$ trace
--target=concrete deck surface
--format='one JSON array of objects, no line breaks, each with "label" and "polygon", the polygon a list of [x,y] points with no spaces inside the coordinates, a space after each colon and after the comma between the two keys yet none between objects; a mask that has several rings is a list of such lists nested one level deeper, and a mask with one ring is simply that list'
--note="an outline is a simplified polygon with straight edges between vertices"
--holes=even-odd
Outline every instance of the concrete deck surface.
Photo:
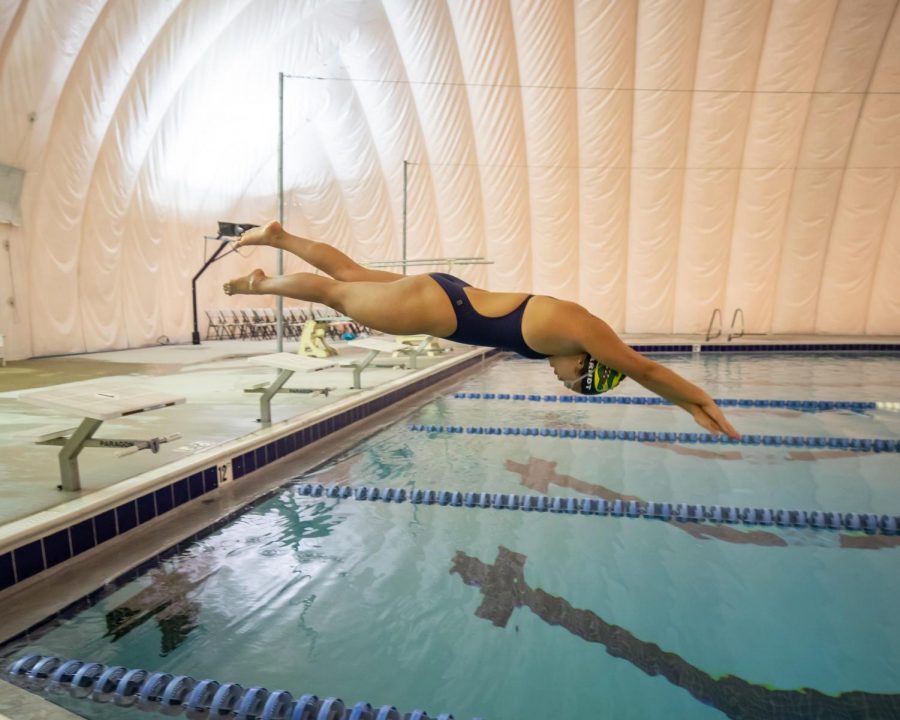
[{"label": "concrete deck surface", "polygon": [[[0,525],[40,512],[189,455],[259,430],[259,393],[244,393],[245,388],[274,380],[278,371],[249,364],[247,357],[275,352],[275,340],[226,340],[205,342],[200,345],[173,345],[12,362],[0,370]],[[85,448],[78,457],[82,486],[81,492],[59,492],[58,446],[36,445],[32,439],[43,430],[77,427],[80,418],[27,404],[17,399],[21,393],[31,389],[111,377],[132,382],[146,388],[186,396],[186,403],[105,422],[95,436],[99,438],[121,437],[146,439],[178,432],[181,439],[162,445],[157,455],[146,450],[119,459],[111,449]],[[337,368],[307,373],[295,373],[285,387],[334,389],[327,395],[280,393],[272,401],[272,422],[302,415],[361,392],[352,388],[352,370]],[[366,390],[416,372],[403,367],[403,360],[381,354],[362,374],[362,387]],[[429,368],[460,353],[450,350],[441,357],[418,357],[418,368]],[[363,357],[366,352],[334,343],[343,357]],[[285,351],[296,350],[296,343],[284,343]]]}]

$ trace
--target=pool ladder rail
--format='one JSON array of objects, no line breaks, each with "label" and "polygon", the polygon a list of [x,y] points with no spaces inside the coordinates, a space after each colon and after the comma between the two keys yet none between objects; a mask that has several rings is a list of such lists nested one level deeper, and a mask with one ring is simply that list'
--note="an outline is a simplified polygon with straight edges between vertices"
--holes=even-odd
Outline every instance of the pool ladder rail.
[{"label": "pool ladder rail", "polygon": [[620,499],[610,501],[600,498],[553,497],[545,496],[415,489],[408,491],[404,488],[381,488],[377,486],[352,487],[345,485],[303,483],[297,489],[302,496],[402,503],[408,500],[412,504],[503,510],[513,510],[575,515],[592,515],[604,517],[655,519],[665,521],[772,526],[860,532],[868,534],[897,535],[900,530],[900,515],[879,515],[871,513],[796,510],[662,502],[624,501]]},{"label": "pool ladder rail", "polygon": [[[734,338],[740,338],[745,334],[744,327],[744,316],[742,308],[737,308],[733,314],[730,328],[725,340],[729,342]],[[722,315],[719,308],[715,308],[712,313],[708,326],[705,338],[706,342],[719,337],[722,335]],[[719,325],[714,336],[712,333],[714,324],[717,314],[719,318]],[[740,316],[740,328],[738,332],[734,332],[738,316]]]},{"label": "pool ladder rail", "polygon": [[[376,709],[366,702],[359,702],[349,709],[340,699],[333,697],[319,699],[316,695],[306,694],[296,699],[286,690],[269,691],[261,687],[244,688],[237,683],[222,683],[208,679],[199,681],[189,676],[135,669],[73,659],[65,660],[55,656],[27,655],[14,661],[7,671],[7,677],[13,684],[32,691],[43,690],[49,693],[69,693],[74,697],[173,716],[184,713],[189,720],[203,720],[228,717],[237,720],[432,720],[423,709],[401,714],[394,706],[386,705]],[[435,720],[453,720],[453,715],[443,712]]]}]

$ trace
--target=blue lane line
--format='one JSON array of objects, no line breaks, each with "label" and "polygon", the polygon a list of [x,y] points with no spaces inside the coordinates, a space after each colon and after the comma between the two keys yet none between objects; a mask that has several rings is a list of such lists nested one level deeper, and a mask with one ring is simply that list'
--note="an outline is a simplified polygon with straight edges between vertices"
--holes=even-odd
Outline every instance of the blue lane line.
[{"label": "blue lane line", "polygon": [[[753,399],[715,398],[715,402],[721,407],[766,408],[783,408],[802,411],[859,410],[886,409],[900,411],[900,402],[852,401]],[[457,392],[451,397],[458,399],[510,400],[517,401],[575,403],[654,405],[672,405],[667,401],[659,397],[611,395],[569,395],[504,393]]]},{"label": "blue lane line", "polygon": [[[379,710],[361,700],[351,708],[335,697],[320,699],[314,694],[305,694],[295,700],[291,693],[285,690],[270,691],[261,687],[244,688],[237,683],[222,683],[208,679],[199,681],[189,676],[135,669],[74,659],[66,660],[54,656],[26,655],[13,662],[6,673],[11,683],[33,690],[44,689],[57,693],[66,689],[73,697],[86,698],[99,703],[111,702],[120,707],[135,707],[140,710],[170,715],[185,713],[190,717],[228,717],[237,720],[364,720],[400,720],[405,717],[429,720],[428,713],[418,709],[402,715],[393,705],[383,705]],[[442,713],[434,720],[452,720],[452,714]]]},{"label": "blue lane line", "polygon": [[453,426],[415,424],[407,426],[411,432],[459,434],[496,435],[553,437],[596,440],[621,440],[625,441],[731,445],[773,446],[845,449],[863,452],[900,452],[900,440],[838,437],[765,435],[745,434],[738,440],[722,435],[688,432],[663,432],[647,431],[526,427],[480,426]]},{"label": "blue lane line", "polygon": [[510,510],[653,519],[665,521],[695,522],[792,527],[804,527],[819,529],[860,531],[872,534],[896,535],[900,526],[900,516],[868,513],[794,510],[660,502],[651,502],[615,500],[611,502],[597,498],[560,497],[415,489],[409,492],[404,488],[383,488],[376,486],[363,486],[352,488],[348,485],[303,483],[298,488],[299,494],[304,496],[402,503],[406,501],[417,504],[488,509]]}]

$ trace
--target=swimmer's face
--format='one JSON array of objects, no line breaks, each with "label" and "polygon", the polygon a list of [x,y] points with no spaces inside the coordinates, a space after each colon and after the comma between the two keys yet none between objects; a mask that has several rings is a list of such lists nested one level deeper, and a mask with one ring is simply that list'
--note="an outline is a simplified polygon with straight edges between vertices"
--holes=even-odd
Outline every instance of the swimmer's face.
[{"label": "swimmer's face", "polygon": [[588,356],[586,352],[581,354],[566,356],[553,356],[548,360],[557,378],[563,382],[570,389],[574,389],[583,380],[586,375],[585,363]]}]

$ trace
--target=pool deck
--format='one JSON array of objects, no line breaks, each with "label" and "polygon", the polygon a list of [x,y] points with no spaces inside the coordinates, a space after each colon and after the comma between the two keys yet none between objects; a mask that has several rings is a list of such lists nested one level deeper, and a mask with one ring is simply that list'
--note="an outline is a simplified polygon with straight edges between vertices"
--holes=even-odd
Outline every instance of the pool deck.
[{"label": "pool deck", "polygon": [[[0,370],[0,458],[0,526],[87,497],[104,488],[255,433],[266,432],[260,421],[260,394],[243,392],[245,388],[275,380],[277,370],[248,363],[248,357],[275,352],[275,341],[224,340],[194,345],[165,346],[12,362]],[[21,393],[38,388],[103,379],[122,380],[137,387],[186,397],[186,403],[105,422],[97,433],[98,438],[126,437],[146,439],[180,432],[180,439],[161,445],[157,454],[147,450],[120,458],[113,449],[84,448],[78,459],[83,489],[72,493],[57,490],[60,478],[57,456],[60,447],[35,444],[34,437],[49,429],[75,428],[82,418],[24,403],[18,399]],[[285,387],[321,389],[330,388],[329,395],[280,393],[271,400],[273,423],[309,414],[418,372],[404,367],[401,360],[382,353],[361,375],[362,390],[352,389],[352,371],[344,367],[294,374]],[[450,362],[466,350],[460,346],[442,356],[417,358],[419,370]],[[344,358],[362,358],[365,351],[334,344]],[[292,350],[295,343],[285,343],[285,350]]]}]

